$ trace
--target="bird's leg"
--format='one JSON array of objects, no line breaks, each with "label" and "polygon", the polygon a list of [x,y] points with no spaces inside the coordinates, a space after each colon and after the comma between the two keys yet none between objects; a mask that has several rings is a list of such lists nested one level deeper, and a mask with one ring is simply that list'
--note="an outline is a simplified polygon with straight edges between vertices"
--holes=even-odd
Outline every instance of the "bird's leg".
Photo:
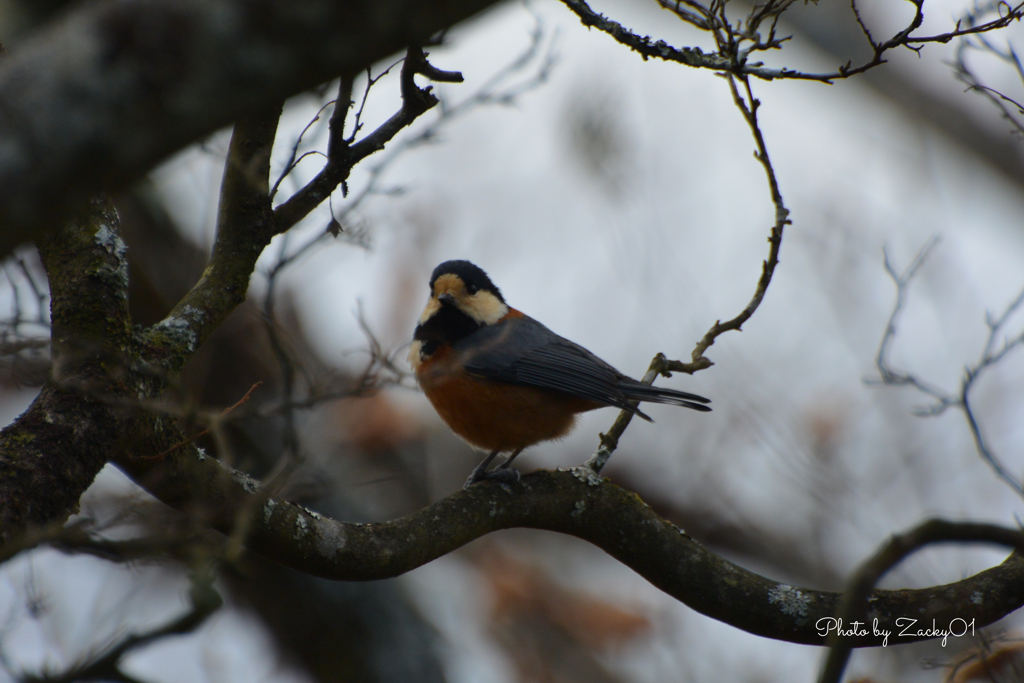
[{"label": "bird's leg", "polygon": [[510,454],[510,455],[505,461],[495,468],[496,470],[505,469],[509,468],[513,460],[525,449],[523,448],[519,448]]},{"label": "bird's leg", "polygon": [[500,466],[489,472],[486,469],[491,462],[500,452],[499,450],[492,451],[471,473],[464,486],[465,489],[477,482],[487,480],[496,480],[502,483],[510,483],[517,482],[520,476],[518,471],[508,467],[509,463],[524,449],[518,449]]},{"label": "bird's leg", "polygon": [[500,452],[499,450],[494,450],[481,462],[476,467],[471,473],[464,486],[464,488],[468,488],[472,484],[487,478],[487,473],[486,469],[490,463]]}]

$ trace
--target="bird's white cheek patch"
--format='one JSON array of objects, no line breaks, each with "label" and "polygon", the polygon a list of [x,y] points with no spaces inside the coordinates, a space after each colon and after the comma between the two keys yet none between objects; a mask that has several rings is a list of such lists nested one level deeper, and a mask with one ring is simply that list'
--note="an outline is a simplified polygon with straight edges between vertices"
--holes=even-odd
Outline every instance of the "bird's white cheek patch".
[{"label": "bird's white cheek patch", "polygon": [[460,303],[460,307],[472,318],[479,323],[486,325],[495,324],[510,312],[508,306],[495,296],[489,292],[484,291],[477,294],[464,303]]}]

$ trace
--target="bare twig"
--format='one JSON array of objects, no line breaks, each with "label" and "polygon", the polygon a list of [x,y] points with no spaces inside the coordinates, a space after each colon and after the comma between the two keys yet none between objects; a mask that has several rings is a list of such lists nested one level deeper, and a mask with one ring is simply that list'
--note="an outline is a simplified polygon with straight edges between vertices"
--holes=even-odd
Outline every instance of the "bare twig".
[{"label": "bare twig", "polygon": [[[723,323],[719,321],[713,325],[693,350],[691,363],[671,361],[666,364],[666,370],[691,373],[713,365],[703,354],[723,332],[733,330],[738,331],[757,309],[764,297],[777,265],[785,226],[791,223],[768,152],[767,146],[759,126],[757,114],[761,102],[753,96],[748,77],[744,76],[726,76],[736,105],[750,128],[756,144],[755,158],[762,164],[767,177],[771,197],[775,208],[776,220],[770,231],[768,241],[770,245],[768,259],[762,263],[762,271],[752,298],[745,308],[734,318]],[[743,85],[743,91],[736,87],[737,80]]]},{"label": "bare twig", "polygon": [[[600,444],[593,456],[582,465],[583,474],[587,474],[586,469],[596,475],[601,471],[617,447],[619,439],[631,422],[634,412],[627,410],[621,410],[611,427],[607,432],[600,434]],[[663,354],[658,353],[652,361],[647,371],[641,380],[642,384],[651,385],[659,374],[666,374],[665,366],[668,361]],[[634,407],[639,402],[633,402]]]},{"label": "bare twig", "polygon": [[885,330],[876,355],[876,364],[883,383],[894,385],[910,385],[938,400],[936,407],[929,410],[933,414],[938,414],[951,404],[946,394],[939,389],[921,381],[908,373],[893,370],[889,362],[888,353],[896,334],[896,323],[905,304],[909,284],[927,257],[938,243],[938,238],[934,237],[920,249],[911,263],[902,273],[898,273],[891,261],[887,248],[883,250],[885,270],[893,280],[897,288],[895,304],[887,322]]},{"label": "bare twig", "polygon": [[39,266],[33,247],[32,252],[22,249],[4,261],[0,266],[9,296],[9,314],[0,319],[0,367],[15,385],[38,386],[46,379],[50,364],[50,353],[49,290],[46,284],[45,276],[38,272]]},{"label": "bare twig", "polygon": [[1024,345],[1024,330],[1011,337],[1004,336],[1005,328],[1010,318],[1024,306],[1024,290],[1011,302],[997,318],[987,313],[986,322],[989,332],[979,360],[966,368],[958,393],[951,393],[922,380],[912,373],[893,369],[888,358],[888,352],[896,332],[896,321],[904,305],[908,285],[938,240],[932,239],[918,253],[911,265],[899,274],[885,252],[885,268],[897,287],[896,303],[888,321],[876,358],[881,384],[897,386],[910,386],[934,400],[927,406],[914,411],[918,416],[936,416],[951,408],[961,409],[968,423],[978,453],[986,464],[1019,495],[1024,496],[1024,481],[1021,476],[1013,474],[995,453],[986,440],[970,402],[970,393],[981,374],[1001,361],[1013,350]]},{"label": "bare twig", "polygon": [[[770,246],[767,260],[763,262],[761,275],[757,283],[753,297],[744,309],[734,318],[723,322],[717,321],[697,344],[691,354],[691,362],[667,360],[663,354],[657,354],[641,382],[651,385],[658,374],[670,378],[672,372],[684,372],[690,374],[711,367],[714,363],[703,354],[720,335],[731,330],[739,331],[744,323],[754,314],[766,294],[778,261],[785,226],[791,223],[769,155],[764,137],[760,129],[757,114],[760,103],[754,96],[747,76],[726,74],[734,102],[751,130],[756,146],[755,157],[761,164],[765,171],[773,204],[775,208],[776,220],[770,231],[768,239]],[[600,444],[596,452],[582,467],[591,470],[594,474],[599,473],[617,447],[618,439],[632,421],[632,412],[624,410],[619,413],[609,432],[600,435]],[[737,86],[737,80],[743,87],[742,92]]]},{"label": "bare twig", "polygon": [[[145,459],[160,459],[181,448],[193,442],[203,436],[210,433],[211,428],[206,428],[192,436],[176,444],[157,455],[145,456],[139,456]],[[241,399],[231,406],[223,410],[220,415],[221,419],[226,416],[249,400],[253,392],[263,384],[259,381],[254,384]]]},{"label": "bare twig", "polygon": [[[967,61],[967,53],[972,50],[995,57],[1007,64],[1014,70],[1019,78],[1024,82],[1024,67],[1015,49],[1008,43],[1005,49],[998,48],[983,34],[973,36],[973,41],[965,37],[959,41],[953,65],[956,77],[967,86],[967,90],[976,92],[982,95],[999,110],[1002,117],[1011,125],[1013,132],[1024,136],[1024,104],[984,84],[969,67]],[[1004,4],[1000,2],[990,2],[981,6],[977,6],[963,16],[961,23],[971,27],[982,25],[978,22],[984,16],[994,14],[998,16]]]},{"label": "bare twig", "polygon": [[[358,141],[344,137],[344,117],[348,107],[348,102],[336,102],[328,144],[327,164],[313,179],[286,201],[273,210],[279,233],[288,230],[323,202],[340,185],[346,181],[353,167],[368,156],[383,149],[398,133],[439,102],[431,92],[431,87],[421,88],[415,84],[414,75],[421,74],[436,81],[462,82],[461,73],[438,70],[428,63],[422,50],[417,47],[409,47],[403,65],[401,82],[403,103],[399,111],[376,129]],[[342,99],[350,81],[343,80],[340,87]]]},{"label": "bare twig", "polygon": [[[314,117],[310,120],[297,137],[291,148],[290,155],[281,172],[271,188],[269,195],[271,201],[275,198],[281,184],[305,157],[323,153],[316,151],[306,151],[300,155],[299,150],[306,134],[315,124],[319,122],[324,111],[332,105],[336,105],[336,109],[343,106],[344,101],[339,93],[338,99],[330,101],[322,105]],[[342,78],[341,83],[344,88],[347,79]],[[351,92],[348,94],[350,100]]]},{"label": "bare twig", "polygon": [[18,678],[25,683],[69,683],[86,680],[109,680],[129,683],[137,680],[121,671],[120,662],[126,654],[168,636],[185,634],[193,632],[222,605],[222,598],[213,586],[210,577],[194,577],[190,593],[192,605],[187,612],[164,625],[142,633],[129,635],[115,644],[60,673],[23,674]]},{"label": "bare twig", "polygon": [[[745,21],[732,21],[726,14],[726,2],[714,2],[704,5],[692,0],[683,1],[659,0],[662,5],[693,26],[713,34],[719,50],[707,54],[699,48],[677,47],[639,35],[618,23],[591,9],[585,0],[562,0],[586,26],[599,29],[647,59],[654,58],[732,74],[737,77],[750,76],[765,80],[783,79],[816,81],[829,84],[867,71],[885,63],[887,52],[902,47],[916,51],[928,43],[947,43],[955,38],[977,35],[999,30],[1024,17],[1024,3],[1013,5],[1003,2],[999,4],[1003,11],[997,18],[985,23],[966,27],[959,23],[947,33],[921,36],[913,33],[922,25],[924,0],[910,0],[917,10],[907,26],[887,40],[877,43],[862,20],[854,2],[853,7],[857,19],[872,49],[872,57],[855,67],[848,63],[829,73],[808,73],[787,68],[767,68],[760,62],[752,62],[747,59],[751,53],[780,48],[786,38],[776,38],[775,31],[779,16],[792,4],[791,0],[769,0],[761,4],[755,3]],[[767,41],[762,39],[759,32],[760,24],[771,20]]]},{"label": "bare twig", "polygon": [[[382,186],[384,174],[396,161],[413,148],[435,142],[443,130],[457,120],[483,106],[492,105],[512,105],[523,95],[539,87],[546,82],[557,60],[552,46],[542,58],[536,70],[530,77],[519,83],[508,85],[508,81],[536,60],[544,44],[545,32],[543,25],[538,17],[533,28],[529,45],[518,55],[481,85],[477,91],[456,105],[450,105],[440,97],[440,115],[413,135],[395,141],[375,165],[368,169],[368,179],[361,189],[350,196],[334,219],[343,226],[352,226],[354,216],[368,198],[387,193]],[[283,251],[267,275],[268,280],[277,276],[324,241],[331,234],[324,230],[290,251]],[[359,231],[346,230],[344,234],[350,241],[357,237],[358,246],[365,246],[365,240]],[[379,80],[381,74],[369,81],[367,87]],[[362,105],[356,117],[358,123],[362,112]]]}]

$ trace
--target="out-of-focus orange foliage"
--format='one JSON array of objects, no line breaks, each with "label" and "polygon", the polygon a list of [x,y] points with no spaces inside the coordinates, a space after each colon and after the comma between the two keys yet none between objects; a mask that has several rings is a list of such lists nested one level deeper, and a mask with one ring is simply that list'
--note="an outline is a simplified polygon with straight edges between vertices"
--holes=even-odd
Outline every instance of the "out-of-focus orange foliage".
[{"label": "out-of-focus orange foliage", "polygon": [[947,683],[969,683],[974,682],[1007,683],[1024,680],[1024,642],[1001,643],[997,646],[987,643],[976,649],[968,651],[953,664],[946,679]]},{"label": "out-of-focus orange foliage", "polygon": [[580,591],[569,590],[556,583],[539,566],[514,558],[496,548],[479,558],[494,594],[492,617],[499,622],[515,621],[525,614],[542,617],[563,630],[575,641],[587,648],[599,650],[614,646],[641,635],[650,629],[650,621],[640,610],[623,608]]},{"label": "out-of-focus orange foliage", "polygon": [[382,391],[369,396],[336,402],[334,411],[335,423],[346,442],[359,451],[370,454],[394,450],[402,444],[422,437],[422,429],[415,419],[402,410]]}]

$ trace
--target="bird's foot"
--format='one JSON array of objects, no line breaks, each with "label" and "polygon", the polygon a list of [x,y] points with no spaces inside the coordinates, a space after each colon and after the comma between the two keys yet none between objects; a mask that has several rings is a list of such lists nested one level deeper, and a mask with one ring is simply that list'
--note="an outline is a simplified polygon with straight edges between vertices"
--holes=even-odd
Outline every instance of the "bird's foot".
[{"label": "bird's foot", "polygon": [[475,469],[471,474],[464,485],[465,490],[475,483],[483,481],[495,481],[501,484],[511,484],[520,481],[520,472],[516,469],[506,465],[502,465],[490,471],[479,468]]}]

